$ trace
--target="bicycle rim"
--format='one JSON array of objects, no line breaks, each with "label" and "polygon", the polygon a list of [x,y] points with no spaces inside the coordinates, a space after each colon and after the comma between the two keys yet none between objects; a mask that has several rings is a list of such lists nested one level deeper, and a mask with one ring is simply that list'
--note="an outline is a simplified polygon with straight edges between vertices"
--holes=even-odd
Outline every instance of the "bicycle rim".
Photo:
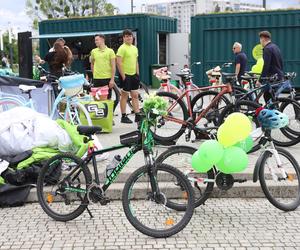
[{"label": "bicycle rim", "polygon": [[[192,189],[188,181],[179,170],[164,164],[157,164],[155,176],[156,182],[159,187],[159,194],[152,191],[150,182],[149,171],[149,166],[143,167],[134,172],[127,182],[123,192],[123,205],[126,216],[134,227],[143,233],[153,237],[167,237],[179,232],[185,227],[191,218],[194,207],[194,198]],[[171,209],[168,205],[172,201],[185,207],[186,209],[182,211]]]},{"label": "bicycle rim", "polygon": [[56,220],[67,221],[75,218],[81,214],[88,204],[87,194],[89,183],[90,185],[91,179],[90,174],[85,170],[77,166],[82,166],[82,160],[70,154],[61,154],[50,159],[44,166],[39,176],[37,184],[37,191],[40,204],[45,212],[51,217]]},{"label": "bicycle rim", "polygon": [[299,166],[293,156],[286,151],[278,147],[277,151],[281,162],[281,167],[278,167],[278,163],[274,153],[268,152],[264,155],[264,158],[260,167],[259,177],[262,188],[266,196],[271,203],[278,208],[285,211],[290,211],[295,209],[299,206],[300,202],[300,173]]},{"label": "bicycle rim", "polygon": [[175,146],[170,148],[157,157],[157,163],[162,163],[171,165],[176,168],[180,170],[189,180],[194,190],[195,202],[195,207],[202,205],[209,197],[213,189],[214,183],[214,172],[215,171],[211,170],[206,173],[198,173],[193,170],[191,165],[191,161],[192,155],[198,150],[192,147],[184,146]]}]

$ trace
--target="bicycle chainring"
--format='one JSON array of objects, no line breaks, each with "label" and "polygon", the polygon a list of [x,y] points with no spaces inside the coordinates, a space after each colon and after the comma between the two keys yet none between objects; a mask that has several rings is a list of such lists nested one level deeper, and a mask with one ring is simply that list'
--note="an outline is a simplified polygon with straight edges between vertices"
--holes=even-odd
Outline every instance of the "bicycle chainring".
[{"label": "bicycle chainring", "polygon": [[234,180],[233,176],[229,174],[225,174],[220,172],[220,173],[217,174],[216,179],[216,184],[220,190],[226,191],[232,188],[234,184]]}]

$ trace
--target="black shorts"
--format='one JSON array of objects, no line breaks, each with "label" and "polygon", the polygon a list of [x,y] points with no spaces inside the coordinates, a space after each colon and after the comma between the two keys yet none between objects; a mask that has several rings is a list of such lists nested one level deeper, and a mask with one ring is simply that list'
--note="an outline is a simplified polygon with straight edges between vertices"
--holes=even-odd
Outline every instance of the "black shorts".
[{"label": "black shorts", "polygon": [[[111,79],[110,78],[108,79],[93,79],[93,86],[97,88],[100,87],[108,86]],[[109,89],[108,99],[111,99],[112,93],[112,89]]]},{"label": "black shorts", "polygon": [[125,75],[125,80],[123,80],[120,76],[120,86],[124,91],[129,92],[133,90],[138,90],[139,88],[140,80],[138,74],[130,76],[131,75]]}]

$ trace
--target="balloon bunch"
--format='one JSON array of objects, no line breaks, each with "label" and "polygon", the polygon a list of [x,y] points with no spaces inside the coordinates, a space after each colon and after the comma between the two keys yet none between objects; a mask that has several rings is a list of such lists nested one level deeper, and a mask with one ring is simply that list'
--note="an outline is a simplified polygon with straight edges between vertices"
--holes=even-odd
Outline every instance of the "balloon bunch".
[{"label": "balloon bunch", "polygon": [[253,140],[250,135],[252,128],[251,122],[247,116],[241,113],[234,113],[229,115],[223,124],[219,128],[217,134],[218,141],[216,140],[208,140],[201,144],[198,150],[192,155],[192,166],[195,171],[202,173],[206,173],[214,166],[223,173],[227,174],[241,172],[248,166],[248,158],[247,153],[253,148]]},{"label": "balloon bunch", "polygon": [[256,64],[252,66],[251,71],[251,73],[257,74],[261,74],[263,69],[264,63],[264,62],[263,58],[259,58],[259,60],[258,58]]}]

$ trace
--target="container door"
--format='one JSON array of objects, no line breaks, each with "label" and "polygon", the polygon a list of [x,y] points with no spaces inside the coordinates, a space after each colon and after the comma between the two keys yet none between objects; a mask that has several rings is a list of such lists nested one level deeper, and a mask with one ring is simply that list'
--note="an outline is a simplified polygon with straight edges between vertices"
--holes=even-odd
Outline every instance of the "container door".
[{"label": "container door", "polygon": [[179,73],[180,69],[182,69],[186,63],[187,64],[189,65],[189,34],[187,33],[171,33],[173,34],[168,34],[167,45],[168,43],[168,48],[167,59],[168,57],[167,63],[170,64],[176,63],[178,65],[170,67],[170,69],[172,73],[172,79],[178,79],[180,78],[176,77],[176,73]]}]

